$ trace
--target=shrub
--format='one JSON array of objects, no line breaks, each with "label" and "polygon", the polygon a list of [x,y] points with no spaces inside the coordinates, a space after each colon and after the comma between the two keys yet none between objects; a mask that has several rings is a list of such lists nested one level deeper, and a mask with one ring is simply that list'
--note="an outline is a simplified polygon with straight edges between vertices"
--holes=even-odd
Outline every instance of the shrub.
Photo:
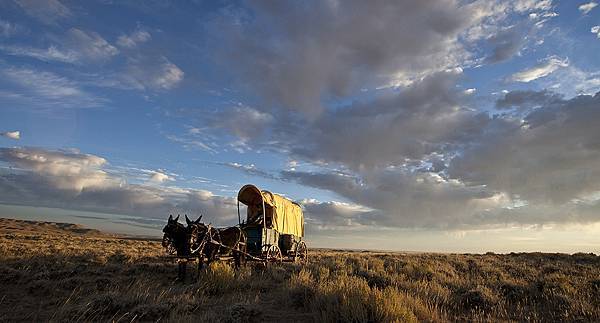
[{"label": "shrub", "polygon": [[498,302],[498,298],[494,295],[490,289],[484,286],[478,286],[463,292],[459,296],[459,300],[460,304],[464,309],[469,310],[487,310]]},{"label": "shrub", "polygon": [[221,295],[231,291],[231,290],[235,289],[237,280],[236,280],[234,268],[223,262],[216,262],[211,264],[207,270],[201,274],[200,280],[198,284],[198,292],[213,296],[216,295]]},{"label": "shrub", "polygon": [[391,288],[387,288],[382,291],[376,288],[370,288],[366,280],[358,277],[345,275],[338,275],[332,279],[318,284],[314,288],[314,296],[310,303],[311,309],[316,313],[318,321],[339,322],[405,322],[416,321],[414,314],[405,305],[403,296],[398,290]]}]

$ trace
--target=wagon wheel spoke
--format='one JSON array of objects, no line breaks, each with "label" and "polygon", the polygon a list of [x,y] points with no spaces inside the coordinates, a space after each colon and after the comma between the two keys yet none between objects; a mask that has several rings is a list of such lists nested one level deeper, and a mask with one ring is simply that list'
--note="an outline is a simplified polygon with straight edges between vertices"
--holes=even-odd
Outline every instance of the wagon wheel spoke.
[{"label": "wagon wheel spoke", "polygon": [[266,259],[268,263],[281,263],[282,261],[282,255],[281,251],[278,246],[274,245],[273,245],[269,247],[267,251],[267,255]]}]

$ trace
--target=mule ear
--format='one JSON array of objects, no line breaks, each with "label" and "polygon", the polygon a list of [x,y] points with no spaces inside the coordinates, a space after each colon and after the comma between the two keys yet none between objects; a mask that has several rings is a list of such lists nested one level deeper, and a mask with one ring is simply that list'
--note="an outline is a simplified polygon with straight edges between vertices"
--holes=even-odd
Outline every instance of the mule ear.
[{"label": "mule ear", "polygon": [[195,220],[195,223],[200,223],[201,218],[202,220],[202,215],[200,215],[198,219]]},{"label": "mule ear", "polygon": [[169,217],[168,221],[172,221],[173,220],[172,215],[171,213],[169,216]]},{"label": "mule ear", "polygon": [[192,223],[187,216],[187,214],[185,214],[185,219],[188,226],[192,224]]},{"label": "mule ear", "polygon": [[173,220],[177,222],[180,216],[179,213],[176,218]]}]

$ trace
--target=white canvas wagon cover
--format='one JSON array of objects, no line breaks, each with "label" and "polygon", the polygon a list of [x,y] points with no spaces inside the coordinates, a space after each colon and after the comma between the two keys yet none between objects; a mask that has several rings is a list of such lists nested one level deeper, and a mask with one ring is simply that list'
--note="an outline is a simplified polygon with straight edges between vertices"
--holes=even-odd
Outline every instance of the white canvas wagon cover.
[{"label": "white canvas wagon cover", "polygon": [[238,201],[244,204],[248,207],[247,216],[247,222],[250,223],[254,221],[256,217],[262,215],[262,206],[263,200],[265,205],[267,219],[271,219],[271,224],[272,228],[283,234],[291,234],[302,237],[304,236],[304,217],[301,207],[296,203],[286,198],[268,191],[259,189],[255,186],[250,184],[242,187],[238,194]]}]

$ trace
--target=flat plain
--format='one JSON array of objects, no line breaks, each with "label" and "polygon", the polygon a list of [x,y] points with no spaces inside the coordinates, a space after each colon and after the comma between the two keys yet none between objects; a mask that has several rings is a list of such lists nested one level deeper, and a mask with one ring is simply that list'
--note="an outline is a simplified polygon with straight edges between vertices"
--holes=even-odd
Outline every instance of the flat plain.
[{"label": "flat plain", "polygon": [[0,219],[0,321],[113,321],[124,322],[147,321],[203,321],[248,322],[278,321],[297,322],[518,321],[561,321],[600,322],[600,257],[593,254],[512,253],[508,254],[451,254],[366,252],[335,250],[310,250],[308,264],[287,263],[268,266],[252,263],[237,271],[228,263],[215,263],[197,274],[192,263],[185,282],[176,281],[176,263],[164,258],[164,251],[157,240],[115,236],[71,224]]}]

